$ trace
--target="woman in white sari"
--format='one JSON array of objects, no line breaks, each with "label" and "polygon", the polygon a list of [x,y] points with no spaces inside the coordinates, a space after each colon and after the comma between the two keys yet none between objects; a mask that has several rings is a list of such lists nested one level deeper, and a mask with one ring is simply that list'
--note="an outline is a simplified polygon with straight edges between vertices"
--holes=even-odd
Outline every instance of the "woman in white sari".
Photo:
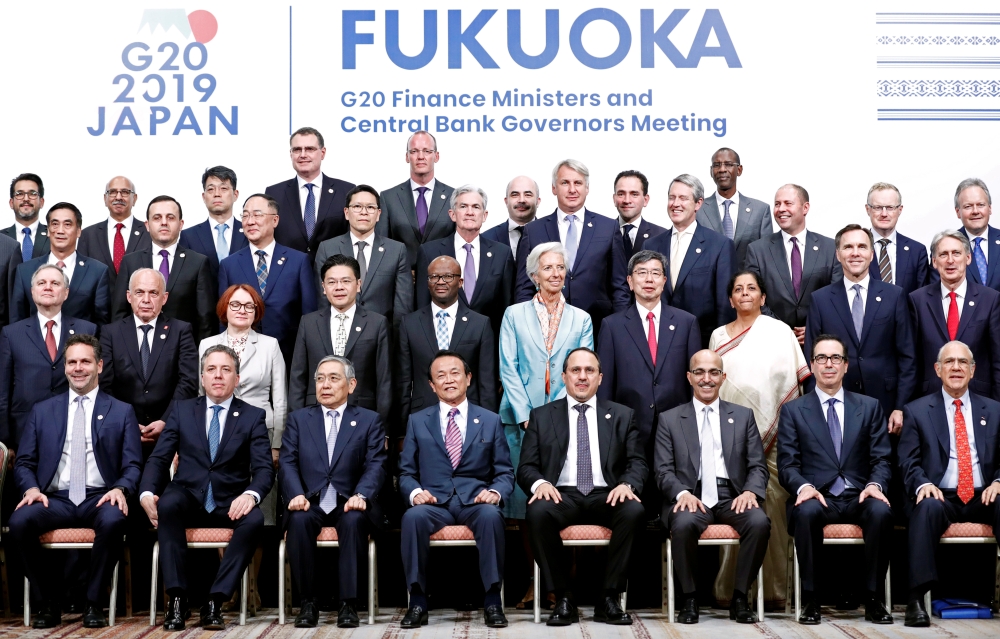
[{"label": "woman in white sari", "polygon": [[[764,507],[771,520],[771,534],[763,566],[765,602],[770,609],[784,608],[786,596],[788,537],[785,511],[788,494],[779,486],[776,458],[776,436],[781,405],[800,396],[800,385],[810,374],[807,361],[792,330],[781,321],[761,314],[761,308],[766,298],[763,282],[752,271],[740,271],[731,279],[728,288],[730,302],[737,312],[737,320],[715,330],[708,345],[723,358],[726,380],[720,390],[720,399],[751,408],[760,431],[770,474]],[[718,605],[728,607],[732,591],[737,552],[734,547],[722,547],[721,566],[714,589]]]}]

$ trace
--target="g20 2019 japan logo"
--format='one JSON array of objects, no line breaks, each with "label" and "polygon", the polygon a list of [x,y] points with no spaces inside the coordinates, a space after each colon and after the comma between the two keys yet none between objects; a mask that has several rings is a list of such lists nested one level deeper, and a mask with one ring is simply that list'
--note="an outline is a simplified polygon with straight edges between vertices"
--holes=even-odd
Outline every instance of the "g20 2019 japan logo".
[{"label": "g20 2019 japan logo", "polygon": [[[149,39],[154,39],[160,28],[167,39],[157,45],[139,41],[128,43],[122,51],[120,59],[125,71],[112,79],[114,101],[112,106],[97,106],[97,124],[86,129],[91,136],[195,135],[238,134],[238,106],[230,106],[228,115],[211,101],[218,85],[215,77],[210,71],[210,53],[207,45],[217,34],[219,26],[215,16],[206,10],[197,10],[187,14],[184,9],[147,9],[143,12],[138,31],[148,28]],[[177,35],[183,37],[180,43],[170,40]]]}]

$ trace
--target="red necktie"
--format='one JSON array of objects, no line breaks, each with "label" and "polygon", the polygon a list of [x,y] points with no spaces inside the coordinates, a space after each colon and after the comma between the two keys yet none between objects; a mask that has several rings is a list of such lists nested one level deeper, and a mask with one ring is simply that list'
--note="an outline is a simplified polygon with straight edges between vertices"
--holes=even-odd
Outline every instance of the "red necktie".
[{"label": "red necktie", "polygon": [[116,234],[114,239],[113,254],[113,264],[117,274],[119,271],[121,262],[124,256],[125,250],[124,240],[122,234],[122,230],[125,226],[121,223],[115,224],[116,230]]},{"label": "red necktie", "polygon": [[951,300],[948,313],[947,322],[948,331],[950,340],[956,340],[959,324],[959,314],[958,310],[957,297],[956,293],[953,291],[948,293]]},{"label": "red necktie", "polygon": [[647,315],[648,325],[648,343],[653,363],[655,368],[657,356],[657,343],[655,326],[654,321],[654,313],[650,311]]},{"label": "red necktie", "polygon": [[958,471],[957,494],[963,503],[967,503],[972,499],[974,492],[974,485],[971,456],[965,420],[961,408],[963,402],[957,398],[954,402],[956,412],[954,417],[956,454],[958,465]]},{"label": "red necktie", "polygon": [[55,320],[49,320],[46,324],[46,330],[45,342],[51,362],[55,362],[57,357],[57,351],[56,344],[53,332],[53,327],[55,324]]}]

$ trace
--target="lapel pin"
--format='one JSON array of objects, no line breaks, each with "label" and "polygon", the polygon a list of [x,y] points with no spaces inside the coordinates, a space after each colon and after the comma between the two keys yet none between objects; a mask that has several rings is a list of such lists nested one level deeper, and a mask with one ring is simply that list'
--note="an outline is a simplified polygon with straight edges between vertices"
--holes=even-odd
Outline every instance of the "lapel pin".
[{"label": "lapel pin", "polygon": [[647,233],[643,235],[644,240],[649,238],[649,234]]},{"label": "lapel pin", "polygon": [[701,252],[701,248],[696,248],[696,253],[700,254]]},{"label": "lapel pin", "polygon": [[239,231],[241,233],[243,233],[244,232],[242,228],[240,228]]},{"label": "lapel pin", "polygon": [[135,231],[134,235],[137,236],[141,235],[140,234],[140,231]]},{"label": "lapel pin", "polygon": [[239,416],[239,412],[234,412],[233,415],[235,417]]},{"label": "lapel pin", "polygon": [[75,334],[75,332],[72,328],[71,330],[70,328],[69,333],[71,335]]},{"label": "lapel pin", "polygon": [[478,424],[480,420],[477,418],[476,418],[472,421],[477,424]]},{"label": "lapel pin", "polygon": [[47,232],[45,231],[41,231],[38,233],[42,236],[47,236]]},{"label": "lapel pin", "polygon": [[179,257],[184,258],[185,256],[185,254],[180,252]]},{"label": "lapel pin", "polygon": [[161,334],[160,337],[161,341],[162,340],[166,338],[166,335],[165,334]]},{"label": "lapel pin", "polygon": [[356,327],[355,326],[355,330],[358,332],[362,332],[360,331],[362,330],[360,326]]},{"label": "lapel pin", "polygon": [[981,421],[981,425],[984,426],[985,426],[987,422],[984,416],[983,418],[982,416]]},{"label": "lapel pin", "polygon": [[728,423],[733,424],[734,422],[733,418],[729,418],[728,421]]},{"label": "lapel pin", "polygon": [[283,265],[284,261],[285,261],[285,257],[283,257],[278,260],[278,266]]},{"label": "lapel pin", "polygon": [[672,331],[675,330],[675,326],[673,325],[669,325],[668,329]]},{"label": "lapel pin", "polygon": [[745,212],[750,213],[751,211],[750,207],[746,207]]},{"label": "lapel pin", "polygon": [[384,247],[382,247],[380,246],[378,250],[380,251],[378,252],[384,252]]},{"label": "lapel pin", "polygon": [[440,198],[443,200],[447,198],[446,197],[445,194],[441,194]]},{"label": "lapel pin", "polygon": [[904,246],[904,251],[909,251],[910,249],[910,247],[908,246]]},{"label": "lapel pin", "polygon": [[350,423],[350,426],[355,427],[357,424],[357,422],[352,420]]},{"label": "lapel pin", "polygon": [[814,251],[818,251],[819,250],[818,246],[814,245],[813,248]]},{"label": "lapel pin", "polygon": [[99,420],[103,420],[104,415],[98,415],[97,419]]},{"label": "lapel pin", "polygon": [[329,187],[328,192],[332,194],[333,192],[334,194],[334,189]]},{"label": "lapel pin", "polygon": [[881,297],[878,297],[877,295],[876,300],[877,302],[881,302]]},{"label": "lapel pin", "polygon": [[994,242],[999,245],[1000,245],[1000,239],[998,239]]},{"label": "lapel pin", "polygon": [[467,322],[467,317],[463,316],[462,319],[463,322]]},{"label": "lapel pin", "polygon": [[974,301],[970,301],[969,304],[970,307],[975,305],[975,302]]},{"label": "lapel pin", "polygon": [[85,264],[83,260],[79,261],[79,266],[84,266]]},{"label": "lapel pin", "polygon": [[487,252],[487,257],[492,257],[492,253],[491,252]]},{"label": "lapel pin", "polygon": [[593,227],[593,226],[592,222],[588,222],[587,226],[589,227]]},{"label": "lapel pin", "polygon": [[611,419],[611,414],[609,413],[605,415],[606,420],[607,419]]}]

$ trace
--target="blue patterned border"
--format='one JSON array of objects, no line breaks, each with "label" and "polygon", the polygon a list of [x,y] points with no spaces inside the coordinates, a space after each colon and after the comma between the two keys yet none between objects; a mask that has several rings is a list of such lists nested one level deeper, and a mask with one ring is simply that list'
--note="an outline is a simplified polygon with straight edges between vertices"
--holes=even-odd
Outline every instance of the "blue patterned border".
[{"label": "blue patterned border", "polygon": [[949,24],[954,25],[1000,25],[1000,14],[992,13],[876,13],[876,24],[939,25]]},{"label": "blue patterned border", "polygon": [[945,36],[941,35],[933,36],[918,35],[914,36],[898,35],[899,36],[883,35],[876,38],[877,43],[881,45],[926,45],[930,44],[939,45],[995,45],[1000,44],[1000,37],[992,36],[988,37],[976,36],[959,36],[955,35]]},{"label": "blue patterned border", "polygon": [[1000,121],[1000,110],[992,109],[878,109],[878,120],[913,121]]},{"label": "blue patterned border", "polygon": [[877,85],[877,97],[989,97],[993,98],[1000,97],[1000,80],[878,80]]}]

